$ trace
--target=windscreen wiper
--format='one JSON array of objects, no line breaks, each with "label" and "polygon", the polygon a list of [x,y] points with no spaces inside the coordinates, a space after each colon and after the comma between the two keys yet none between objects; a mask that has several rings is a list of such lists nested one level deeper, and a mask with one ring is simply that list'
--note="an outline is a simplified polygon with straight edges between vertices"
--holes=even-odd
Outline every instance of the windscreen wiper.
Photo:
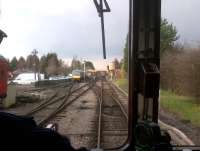
[{"label": "windscreen wiper", "polygon": [[[106,59],[106,49],[105,40],[105,36],[104,21],[104,12],[110,12],[111,10],[106,0],[99,0],[99,3],[97,0],[93,0],[96,7],[98,14],[99,12],[99,17],[101,18],[101,22],[102,36],[103,52],[103,58]],[[105,9],[104,7],[105,4]]]}]

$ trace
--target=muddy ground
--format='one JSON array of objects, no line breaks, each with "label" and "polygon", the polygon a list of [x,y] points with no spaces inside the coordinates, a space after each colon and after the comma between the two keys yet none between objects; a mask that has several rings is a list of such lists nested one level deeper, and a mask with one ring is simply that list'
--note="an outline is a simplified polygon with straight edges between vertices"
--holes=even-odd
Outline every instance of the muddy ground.
[{"label": "muddy ground", "polygon": [[[88,91],[85,95],[81,97],[73,104],[60,115],[60,120],[52,120],[52,122],[57,122],[59,126],[59,131],[60,133],[69,137],[74,147],[77,148],[84,146],[90,148],[94,148],[96,143],[96,121],[97,123],[96,116],[96,110],[98,107],[98,103],[94,93],[92,91]],[[48,88],[42,89],[37,91],[33,86],[19,86],[17,89],[17,96],[27,94],[31,94],[35,98],[30,101],[20,101],[12,107],[8,109],[1,109],[0,111],[4,111],[12,113],[19,115],[22,115],[27,112],[32,108],[36,107],[37,105],[41,103],[55,92],[55,89]],[[196,145],[200,145],[200,128],[194,126],[188,121],[184,121],[180,119],[176,114],[170,113],[164,109],[160,109],[160,112],[159,116],[160,120],[166,123],[179,129],[189,137]],[[120,98],[123,100],[123,104],[126,104],[126,99],[124,96]]]},{"label": "muddy ground", "polygon": [[196,127],[192,125],[189,121],[185,121],[183,120],[175,114],[169,112],[165,109],[161,108],[159,113],[159,117],[161,121],[165,122],[165,123],[175,127],[184,133],[187,137],[193,141],[195,145],[200,145],[200,127]]}]

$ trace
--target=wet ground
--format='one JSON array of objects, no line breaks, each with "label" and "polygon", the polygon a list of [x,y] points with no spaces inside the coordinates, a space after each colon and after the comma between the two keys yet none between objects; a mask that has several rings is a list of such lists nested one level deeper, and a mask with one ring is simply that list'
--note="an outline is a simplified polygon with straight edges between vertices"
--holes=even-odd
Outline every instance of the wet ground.
[{"label": "wet ground", "polygon": [[[58,114],[56,118],[52,119],[49,123],[58,123],[58,132],[61,134],[66,136],[70,138],[72,144],[74,148],[86,147],[90,149],[97,147],[98,115],[99,109],[98,98],[92,89],[91,89],[75,101],[73,103],[60,113]],[[63,94],[67,92],[66,88],[60,86],[51,88],[52,87],[39,87],[35,88],[34,86],[17,86],[17,99],[18,97],[17,104],[8,109],[4,109],[1,111],[9,112],[18,115],[24,115],[33,109],[42,104],[47,100],[53,96],[57,92],[59,92],[59,95]],[[114,147],[118,147],[125,142],[127,133],[122,132],[123,134],[123,140],[118,134],[114,134],[106,131],[106,135],[108,135],[111,143],[110,146]],[[46,111],[36,115],[35,119],[41,118],[42,117],[47,116],[48,113]],[[84,83],[76,83],[77,88]],[[48,107],[49,110],[53,108],[53,105]],[[115,140],[115,143],[112,144],[112,140]],[[113,105],[107,107],[113,108]],[[109,143],[105,146],[109,147]],[[116,144],[116,146],[113,146],[113,144]],[[107,103],[109,104],[109,99]],[[113,123],[110,125],[113,126]]]},{"label": "wet ground", "polygon": [[[84,147],[90,148],[95,148],[97,143],[97,137],[98,107],[99,109],[98,103],[98,99],[93,90],[89,90],[83,95],[74,102],[61,113],[59,113],[56,119],[52,119],[50,123],[57,123],[59,126],[58,132],[70,138],[72,144],[75,148]],[[60,95],[66,93],[66,89],[60,86],[58,87],[52,87],[54,88],[48,87],[36,88],[32,86],[18,86],[17,91],[17,96],[25,96],[33,99],[26,99],[20,101],[18,100],[17,104],[12,107],[8,109],[1,110],[19,115],[23,115],[40,104],[48,98],[52,96],[54,93],[58,91]],[[200,144],[200,128],[195,127],[190,123],[186,121],[183,121],[178,117],[174,114],[168,112],[167,110],[161,109],[159,116],[161,120],[167,124],[174,126],[185,133],[196,145]],[[129,111],[127,106],[128,100],[127,96],[122,93],[116,93],[116,97],[119,98],[126,111]],[[119,136],[115,136],[113,132],[106,131],[106,134],[114,141],[118,142],[118,145],[115,147],[119,146],[124,143],[125,138],[121,141]],[[106,108],[104,116],[108,117],[106,113],[108,112]],[[123,129],[121,132],[124,138],[124,133]],[[117,91],[117,87],[113,87],[115,91]],[[109,106],[109,102],[107,102],[105,106]],[[77,87],[83,84],[79,83],[81,84],[77,84]],[[114,104],[110,106],[114,109]],[[110,146],[107,143],[106,146]]]},{"label": "wet ground", "polygon": [[62,118],[51,121],[54,123],[54,122],[58,124],[59,125],[59,129],[58,130],[61,134],[66,136],[70,138],[72,144],[75,148],[84,147],[82,146],[89,148],[94,148],[96,143],[95,139],[96,140],[95,123],[92,122],[95,121],[96,117],[96,113],[97,101],[94,94],[93,94],[91,90],[90,91],[81,97],[67,108],[61,113],[57,116],[59,116]]},{"label": "wet ground", "polygon": [[196,127],[192,125],[189,121],[184,121],[179,118],[176,114],[171,113],[164,109],[160,109],[159,116],[160,119],[167,124],[168,124],[175,127],[183,132],[187,137],[193,141],[195,145],[200,145],[200,127]]}]

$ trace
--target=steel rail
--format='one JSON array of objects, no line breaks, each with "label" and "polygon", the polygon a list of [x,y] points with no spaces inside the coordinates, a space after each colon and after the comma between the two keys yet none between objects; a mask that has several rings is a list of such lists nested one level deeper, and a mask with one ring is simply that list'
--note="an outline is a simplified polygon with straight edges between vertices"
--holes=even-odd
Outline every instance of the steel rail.
[{"label": "steel rail", "polygon": [[[119,99],[114,96],[112,92],[112,95],[110,95],[115,102],[117,103],[120,108],[120,109],[125,117],[128,123],[128,114],[125,109],[123,105],[122,104]],[[111,90],[114,91],[114,90],[110,83],[107,82]]]},{"label": "steel rail", "polygon": [[[26,112],[25,116],[30,116],[39,111],[50,105],[55,103],[61,99],[62,99],[67,95],[64,95],[60,97],[56,98],[56,100],[52,100],[58,95],[58,92],[56,92],[56,93],[44,102],[27,113]],[[69,91],[72,89],[73,85],[72,83],[69,88]]]},{"label": "steel rail", "polygon": [[[102,113],[102,102],[103,98],[102,100],[103,95],[102,82],[101,80],[101,86],[98,86],[95,82],[95,87],[93,88],[93,92],[94,92],[97,98],[99,111],[98,113],[97,124],[98,122],[97,129],[97,134],[96,132],[97,136],[97,143],[96,147],[99,151],[101,148],[101,129]],[[96,91],[95,89],[96,86]]]},{"label": "steel rail", "polygon": [[[56,98],[57,99],[53,100],[56,96],[54,95],[46,101],[32,110],[25,114],[24,116],[31,116],[35,113],[36,113],[50,105],[51,105],[58,102],[59,101],[64,99],[67,95],[65,94],[66,95],[61,95],[63,96]],[[72,94],[84,87],[85,87],[89,84],[86,84],[72,91],[71,94]],[[69,91],[71,91],[71,90],[73,86],[73,85],[74,84],[70,85]]]},{"label": "steel rail", "polygon": [[68,93],[67,97],[65,97],[61,104],[50,114],[44,119],[41,121],[40,121],[38,125],[41,126],[45,126],[45,124],[51,120],[53,118],[59,113],[63,111],[65,109],[72,103],[76,100],[81,96],[87,92],[92,86],[88,86],[90,87],[88,88],[82,92],[77,95],[76,97],[71,100],[69,100],[70,96],[74,93],[81,89],[82,88],[86,87],[86,86],[90,84],[85,84],[87,85],[82,86],[78,89],[77,89],[70,93]]},{"label": "steel rail", "polygon": [[102,124],[101,126],[102,120],[102,110],[103,96],[103,82],[101,81],[100,93],[99,96],[100,94],[98,101],[99,99],[99,111],[98,126],[98,132],[97,136],[98,134],[97,143],[97,148],[100,149],[101,147],[101,138],[102,126],[101,128]]},{"label": "steel rail", "polygon": [[128,123],[128,115],[120,101],[112,95],[111,94],[112,99],[117,103],[120,108],[120,109],[122,112]]},{"label": "steel rail", "polygon": [[[102,107],[103,101],[103,81],[101,81],[101,86],[96,85],[96,87],[97,87],[99,91],[97,92],[98,91],[94,91],[96,95],[98,98],[97,97],[99,104],[99,108],[98,123],[97,138],[97,149],[102,149],[101,146],[102,148],[101,144],[102,139],[101,138],[104,134],[102,128],[102,115],[103,105]],[[125,118],[128,119],[128,116],[126,112],[121,103],[119,104],[118,100],[116,100],[116,99],[113,95],[109,95],[120,108],[121,111]],[[114,148],[103,148],[105,150],[116,150],[120,149],[123,145],[119,146],[118,148],[118,146]],[[115,134],[113,135],[117,135],[117,136],[119,135]],[[125,144],[127,141],[124,143]]]},{"label": "steel rail", "polygon": [[56,100],[52,101],[58,94],[59,93],[55,93],[54,95],[49,98],[44,102],[38,106],[27,113],[26,112],[25,116],[30,116],[37,112],[41,110],[47,106],[52,104],[59,100],[61,97],[57,98]]},{"label": "steel rail", "polygon": [[[128,114],[125,110],[125,109],[119,100],[120,99],[115,98],[113,95],[113,92],[112,94],[112,95],[108,94],[118,105],[120,108],[120,109],[127,121],[127,125],[128,123]],[[127,139],[124,143],[119,146],[114,147],[110,148],[104,148],[104,150],[119,150],[125,146],[128,142],[128,133],[127,135]],[[110,83],[107,81],[107,83],[111,89],[113,91],[115,91],[114,90]],[[128,132],[128,129],[127,130]]]},{"label": "steel rail", "polygon": [[[163,122],[160,120],[158,120],[159,125],[168,131],[171,136],[172,136],[172,141],[176,142],[179,145],[194,145],[194,143],[182,132],[176,128]],[[115,86],[118,90],[124,94],[126,95],[124,96],[128,96],[128,93],[123,90],[115,84],[111,83],[110,84]]]}]

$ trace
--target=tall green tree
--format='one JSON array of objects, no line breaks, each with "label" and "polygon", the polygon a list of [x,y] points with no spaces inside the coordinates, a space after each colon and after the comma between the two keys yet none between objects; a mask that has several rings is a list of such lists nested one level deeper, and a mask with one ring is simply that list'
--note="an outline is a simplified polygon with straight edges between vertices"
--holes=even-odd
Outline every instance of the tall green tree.
[{"label": "tall green tree", "polygon": [[120,63],[116,57],[113,62],[114,66],[114,69],[120,69]]},{"label": "tall green tree", "polygon": [[85,64],[86,70],[90,69],[94,70],[95,68],[92,62],[90,61],[86,61]]},{"label": "tall green tree", "polygon": [[35,70],[38,71],[39,69],[39,59],[37,55],[31,55],[33,54],[29,55],[28,54],[26,61],[26,66],[28,70],[35,71]]},{"label": "tall green tree", "polygon": [[18,61],[17,65],[17,69],[18,69],[22,70],[26,68],[26,63],[25,59],[21,56]]},{"label": "tall green tree", "polygon": [[18,61],[16,57],[13,57],[10,63],[10,66],[13,71],[17,69],[17,67]]},{"label": "tall green tree", "polygon": [[[171,24],[166,20],[168,19],[161,19],[160,34],[160,52],[161,56],[168,50],[172,49],[175,45],[175,40],[176,42],[179,38],[178,33],[176,27],[172,24]],[[123,68],[126,73],[128,70],[128,36],[127,36],[124,50],[122,51],[124,51],[123,64]]]},{"label": "tall green tree", "polygon": [[49,62],[53,63],[55,66],[59,66],[59,61],[58,57],[56,53],[48,53],[47,56],[47,61],[49,65]]},{"label": "tall green tree", "polygon": [[66,75],[68,74],[70,69],[69,68],[64,62],[62,59],[59,59],[56,53],[48,53],[47,55],[43,55],[40,59],[40,72],[45,74],[46,77],[50,76],[59,75]]},{"label": "tall green tree", "polygon": [[123,69],[123,65],[124,59],[125,58],[121,59],[119,63],[120,67],[120,69]]},{"label": "tall green tree", "polygon": [[45,70],[48,65],[47,58],[44,54],[40,59],[40,72],[42,73],[46,73],[46,70]]},{"label": "tall green tree", "polygon": [[171,24],[166,20],[168,19],[163,19],[161,20],[160,35],[160,51],[161,57],[162,55],[165,51],[173,48],[175,43],[175,41],[179,39],[178,33],[176,27],[172,24]]},{"label": "tall green tree", "polygon": [[71,65],[72,70],[77,69],[81,69],[82,67],[81,61],[79,60],[78,60],[77,56],[74,56],[72,60]]},{"label": "tall green tree", "polygon": [[56,53],[48,53],[47,56],[47,66],[45,70],[48,76],[57,75],[58,74],[58,70],[60,66],[59,65],[59,61]]},{"label": "tall green tree", "polygon": [[125,72],[128,72],[128,34],[127,36],[125,46],[125,47],[123,51],[124,51],[123,64],[122,66],[124,67],[122,67]]}]

